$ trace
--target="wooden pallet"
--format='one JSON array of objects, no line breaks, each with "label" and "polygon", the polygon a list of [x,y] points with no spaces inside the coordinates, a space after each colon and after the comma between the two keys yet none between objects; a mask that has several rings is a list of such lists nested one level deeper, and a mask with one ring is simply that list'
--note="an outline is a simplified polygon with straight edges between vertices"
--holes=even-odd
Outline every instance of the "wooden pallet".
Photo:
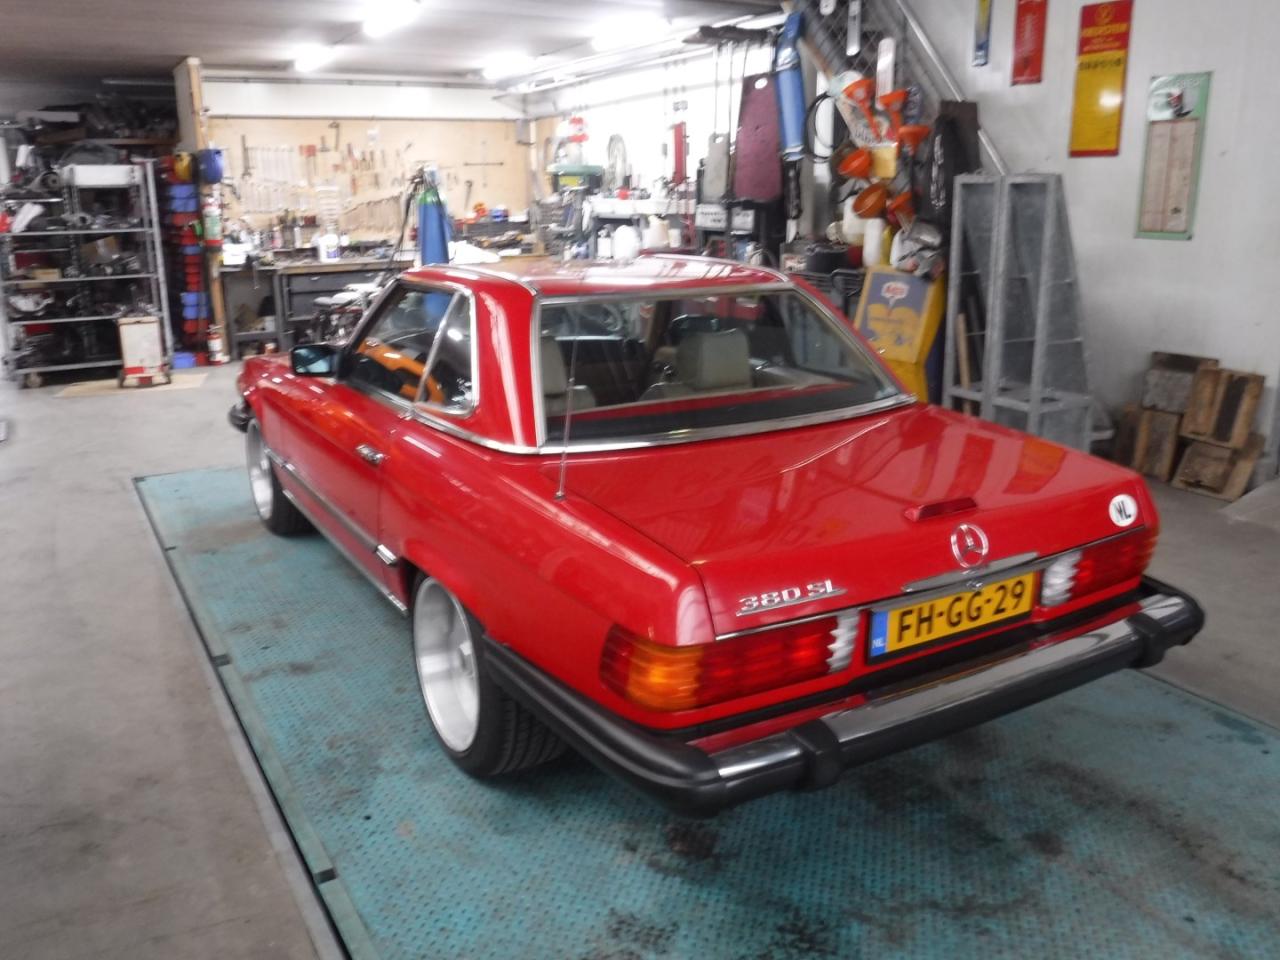
[{"label": "wooden pallet", "polygon": [[1209,367],[1204,367],[1195,373],[1181,430],[1182,436],[1191,440],[1223,446],[1238,450],[1243,449],[1250,442],[1250,434],[1263,391],[1264,377],[1255,374]]},{"label": "wooden pallet", "polygon": [[1130,463],[1132,469],[1167,483],[1173,472],[1179,441],[1179,429],[1182,419],[1179,414],[1145,409],[1139,412]]},{"label": "wooden pallet", "polygon": [[1243,449],[1234,449],[1220,445],[1197,441],[1190,444],[1183,456],[1176,475],[1172,481],[1174,487],[1233,502],[1245,493],[1264,446],[1264,437],[1254,432],[1249,437]]},{"label": "wooden pallet", "polygon": [[1159,352],[1152,352],[1151,363],[1145,375],[1141,406],[1145,408],[1174,413],[1185,413],[1188,408],[1196,375],[1202,370],[1216,369],[1219,363],[1216,359],[1190,355]]}]

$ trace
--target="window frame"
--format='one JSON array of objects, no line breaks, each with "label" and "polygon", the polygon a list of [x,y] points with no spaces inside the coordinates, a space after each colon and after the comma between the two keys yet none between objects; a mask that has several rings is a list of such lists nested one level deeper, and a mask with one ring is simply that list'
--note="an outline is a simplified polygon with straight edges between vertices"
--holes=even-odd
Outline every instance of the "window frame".
[{"label": "window frame", "polygon": [[[871,413],[918,402],[918,398],[903,387],[884,361],[855,334],[846,322],[807,290],[793,283],[779,281],[771,283],[621,291],[617,292],[540,297],[535,302],[531,317],[531,358],[536,452],[541,454],[566,452],[583,453],[615,451],[756,434],[851,419]],[[540,346],[542,307],[568,304],[646,298],[657,300],[673,300],[731,296],[758,296],[770,294],[794,294],[800,297],[817,313],[828,320],[843,340],[873,368],[881,373],[898,391],[886,397],[839,409],[751,422],[606,440],[547,442],[545,400],[542,390]]]},{"label": "window frame", "polygon": [[[438,414],[461,420],[469,418],[477,411],[480,401],[480,375],[477,310],[474,292],[462,284],[396,279],[382,294],[356,329],[347,344],[344,366],[347,371],[341,379],[353,388],[398,407],[423,414],[429,422]],[[452,297],[433,338],[413,402],[352,378],[350,374],[352,363],[362,342],[388,311],[395,308],[407,294],[412,293],[446,293]],[[444,321],[453,309],[459,295],[468,302],[468,330],[471,376],[470,402],[465,406],[451,406],[424,399],[428,377],[438,357],[443,335],[448,325]]]}]

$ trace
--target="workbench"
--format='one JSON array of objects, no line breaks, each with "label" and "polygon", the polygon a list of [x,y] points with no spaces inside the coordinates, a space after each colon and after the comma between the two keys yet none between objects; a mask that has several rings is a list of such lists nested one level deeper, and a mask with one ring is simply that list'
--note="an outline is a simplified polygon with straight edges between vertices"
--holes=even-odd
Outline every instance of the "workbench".
[{"label": "workbench", "polygon": [[[317,298],[331,296],[353,283],[373,283],[385,276],[389,262],[386,258],[354,257],[323,263],[313,260],[223,269],[222,274],[233,358],[243,356],[247,345],[271,341],[282,352],[293,347],[296,330],[315,315]],[[241,305],[247,305],[253,316],[258,316],[258,305],[268,289],[274,300],[274,313],[262,329],[242,329],[236,319],[243,314]],[[395,271],[407,269],[413,265],[412,257],[402,257],[396,260]]]}]

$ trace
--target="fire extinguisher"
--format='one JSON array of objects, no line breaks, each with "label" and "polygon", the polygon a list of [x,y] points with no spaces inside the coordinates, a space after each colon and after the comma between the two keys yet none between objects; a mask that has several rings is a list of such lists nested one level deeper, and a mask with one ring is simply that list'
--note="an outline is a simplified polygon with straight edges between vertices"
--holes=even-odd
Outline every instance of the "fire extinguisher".
[{"label": "fire extinguisher", "polygon": [[218,187],[210,188],[203,199],[202,206],[203,240],[206,248],[220,248],[222,244],[222,228],[220,195]]}]

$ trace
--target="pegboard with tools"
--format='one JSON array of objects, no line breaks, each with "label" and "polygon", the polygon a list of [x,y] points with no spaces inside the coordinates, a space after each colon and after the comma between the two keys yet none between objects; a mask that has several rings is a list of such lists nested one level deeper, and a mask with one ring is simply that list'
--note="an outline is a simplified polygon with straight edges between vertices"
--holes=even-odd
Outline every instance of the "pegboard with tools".
[{"label": "pegboard with tools", "polygon": [[414,170],[426,164],[438,170],[442,188],[459,215],[475,203],[521,209],[528,206],[527,148],[517,143],[514,123],[497,120],[417,120],[213,118],[209,122],[211,140],[223,149],[227,164],[228,214],[260,229],[287,212],[300,221],[320,222],[326,195],[338,197],[340,230],[355,239],[382,238],[398,230],[402,195]]}]

